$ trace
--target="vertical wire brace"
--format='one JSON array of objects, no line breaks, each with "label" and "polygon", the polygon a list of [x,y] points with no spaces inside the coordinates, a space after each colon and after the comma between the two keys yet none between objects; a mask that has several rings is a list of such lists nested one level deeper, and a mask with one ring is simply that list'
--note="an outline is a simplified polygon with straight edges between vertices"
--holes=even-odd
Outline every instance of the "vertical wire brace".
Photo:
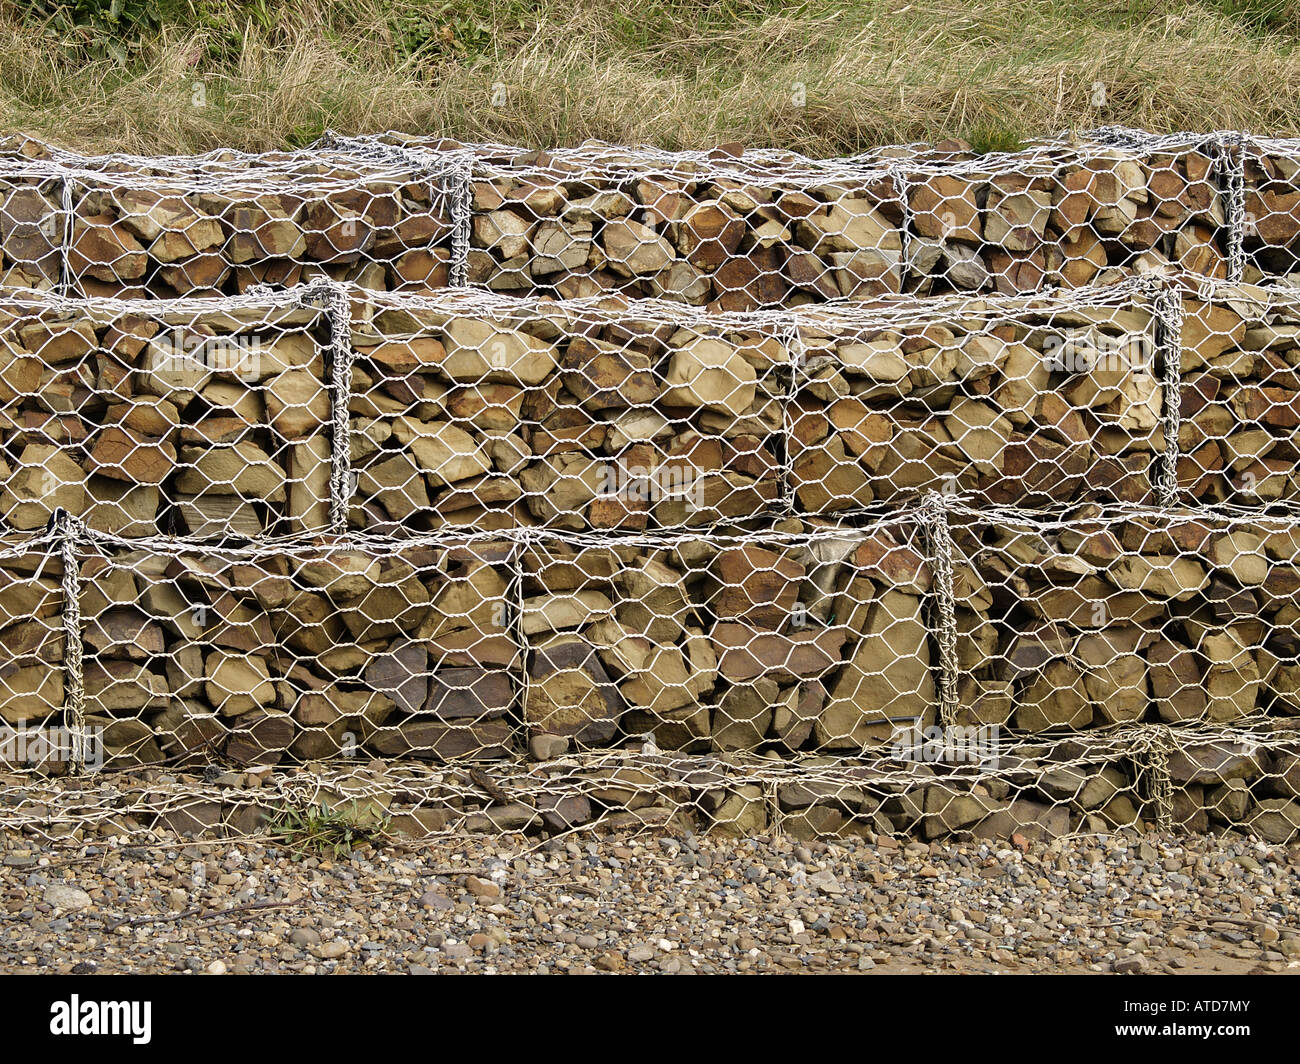
[{"label": "vertical wire brace", "polygon": [[893,191],[900,203],[901,219],[899,230],[900,237],[899,260],[899,277],[900,291],[905,291],[907,279],[912,267],[912,232],[914,216],[910,201],[910,180],[903,171],[906,160],[897,158],[890,163],[889,170]]},{"label": "vertical wire brace", "polygon": [[925,532],[927,551],[932,568],[932,586],[935,610],[935,634],[939,652],[938,693],[940,724],[946,728],[957,726],[959,712],[956,608],[954,588],[953,548],[947,514],[948,498],[944,493],[928,490],[921,499],[921,521]]},{"label": "vertical wire brace", "polygon": [[794,492],[793,458],[795,445],[794,440],[793,407],[797,400],[802,383],[807,354],[798,320],[791,315],[786,327],[778,332],[778,338],[785,346],[787,353],[786,369],[788,378],[780,402],[782,425],[780,441],[782,448],[778,470],[779,503],[782,515],[787,518],[796,515],[796,503]]},{"label": "vertical wire brace", "polygon": [[1157,504],[1164,507],[1176,506],[1178,495],[1178,466],[1180,442],[1182,382],[1181,376],[1183,309],[1181,289],[1174,279],[1166,279],[1155,293],[1152,305],[1156,349],[1163,363],[1163,412],[1164,446],[1156,476],[1155,493]]},{"label": "vertical wire brace", "polygon": [[71,294],[73,280],[70,262],[70,251],[73,238],[73,230],[74,216],[71,183],[71,178],[65,174],[60,180],[60,211],[62,215],[62,232],[59,244],[59,268],[60,274],[58,295],[66,297]]},{"label": "vertical wire brace", "polygon": [[1141,727],[1133,742],[1134,760],[1144,782],[1145,799],[1154,807],[1156,828],[1161,833],[1167,833],[1173,830],[1173,784],[1168,759],[1175,746],[1172,733],[1167,724],[1149,724]]},{"label": "vertical wire brace", "polygon": [[524,553],[531,538],[526,528],[516,528],[511,535],[511,546],[507,561],[509,581],[503,607],[506,612],[504,619],[509,636],[519,656],[517,675],[518,720],[523,738],[524,750],[528,751],[527,718],[531,688],[528,665],[528,642],[524,627],[524,586],[525,570]]},{"label": "vertical wire brace", "polygon": [[1223,198],[1227,247],[1227,281],[1239,284],[1244,278],[1245,257],[1244,241],[1247,224],[1245,205],[1245,135],[1235,132],[1228,132],[1216,137],[1214,145],[1215,169],[1219,177],[1220,192]]},{"label": "vertical wire brace", "polygon": [[64,630],[64,721],[71,738],[69,774],[79,776],[85,772],[86,750],[85,723],[85,693],[78,551],[78,539],[85,533],[81,521],[60,507],[53,515],[52,524],[59,550],[62,567],[63,626]]},{"label": "vertical wire brace", "polygon": [[445,176],[452,225],[449,282],[452,287],[459,288],[468,286],[468,260],[471,242],[473,211],[473,161],[470,152],[459,152],[455,157]]},{"label": "vertical wire brace", "polygon": [[349,410],[352,378],[351,305],[346,286],[330,284],[324,288],[325,313],[328,322],[331,372],[331,458],[329,507],[330,529],[335,535],[347,534],[350,500],[353,493],[350,446],[351,439]]}]

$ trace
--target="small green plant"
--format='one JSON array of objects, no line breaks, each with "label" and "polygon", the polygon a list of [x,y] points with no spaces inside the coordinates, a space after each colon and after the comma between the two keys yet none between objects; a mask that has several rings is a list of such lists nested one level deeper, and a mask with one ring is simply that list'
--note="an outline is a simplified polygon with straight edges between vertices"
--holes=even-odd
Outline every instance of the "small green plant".
[{"label": "small green plant", "polygon": [[1023,143],[1021,136],[1006,125],[996,121],[986,121],[978,124],[971,129],[966,137],[975,152],[981,155],[1002,152],[1013,152],[1021,150]]},{"label": "small green plant", "polygon": [[388,27],[396,54],[407,61],[438,59],[472,60],[490,52],[493,41],[493,32],[488,20],[474,9],[475,5],[446,3],[438,5],[402,5],[390,15]]},{"label": "small green plant", "polygon": [[295,855],[295,859],[316,855],[339,859],[345,857],[360,843],[374,843],[388,837],[388,818],[377,819],[371,810],[356,801],[331,808],[326,802],[304,808],[286,808],[272,818],[267,832]]},{"label": "small green plant", "polygon": [[314,143],[324,134],[327,128],[327,121],[324,114],[318,112],[308,116],[307,120],[293,127],[288,133],[286,138],[289,148],[304,148]]}]

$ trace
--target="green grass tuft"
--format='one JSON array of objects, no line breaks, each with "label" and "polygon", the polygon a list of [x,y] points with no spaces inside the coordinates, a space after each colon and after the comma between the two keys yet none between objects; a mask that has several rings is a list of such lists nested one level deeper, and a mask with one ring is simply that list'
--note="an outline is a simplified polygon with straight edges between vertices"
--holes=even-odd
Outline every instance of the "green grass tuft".
[{"label": "green grass tuft", "polygon": [[388,834],[388,820],[375,818],[370,810],[359,803],[349,803],[331,808],[324,802],[304,809],[288,808],[273,816],[267,833],[298,858],[315,855],[337,859],[345,857],[360,844],[382,841]]},{"label": "green grass tuft", "polygon": [[1021,134],[1005,125],[991,121],[985,121],[977,124],[970,129],[965,138],[976,152],[980,154],[1015,152],[1024,147],[1025,139]]}]

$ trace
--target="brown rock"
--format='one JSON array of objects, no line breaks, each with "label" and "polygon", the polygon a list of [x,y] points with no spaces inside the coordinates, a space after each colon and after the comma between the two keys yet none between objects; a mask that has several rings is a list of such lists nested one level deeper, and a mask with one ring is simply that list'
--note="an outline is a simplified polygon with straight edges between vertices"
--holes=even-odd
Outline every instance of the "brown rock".
[{"label": "brown rock", "polygon": [[722,549],[713,561],[711,572],[719,587],[710,601],[716,615],[721,618],[743,620],[761,628],[779,629],[788,621],[798,596],[800,583],[804,577],[804,568],[784,555],[753,545]]},{"label": "brown rock", "polygon": [[534,647],[529,667],[530,681],[525,693],[523,717],[532,730],[571,737],[576,744],[599,745],[613,737],[619,717],[626,708],[622,695],[606,673],[594,646],[578,636],[558,635]]},{"label": "brown rock", "polygon": [[714,270],[737,253],[746,230],[745,222],[722,202],[702,202],[691,207],[680,221],[673,224],[671,228],[674,242],[680,252],[691,265],[706,270]]},{"label": "brown rock", "polygon": [[175,467],[177,457],[174,445],[167,441],[139,436],[125,428],[111,427],[100,431],[89,454],[89,464],[96,474],[114,479],[146,485],[160,485],[171,473]]},{"label": "brown rock", "polygon": [[676,257],[672,246],[651,228],[638,222],[625,218],[608,222],[602,231],[601,242],[610,268],[620,276],[629,277],[655,273],[667,266]]},{"label": "brown rock", "polygon": [[410,720],[398,727],[383,727],[368,740],[368,746],[381,756],[393,758],[408,756],[444,761],[463,759],[479,760],[504,758],[510,755],[512,725],[504,717],[470,722],[441,723],[423,719]]},{"label": "brown rock", "polygon": [[809,677],[821,676],[840,662],[840,650],[849,634],[839,628],[825,629],[810,628],[783,634],[765,632],[745,625],[733,623],[720,623],[714,626],[711,637],[717,656],[719,674],[732,683],[745,683],[763,675],[787,682]]},{"label": "brown rock", "polygon": [[862,746],[887,739],[892,720],[923,717],[935,704],[933,677],[930,672],[930,651],[921,598],[889,589],[869,607],[862,636],[843,671],[829,684],[827,702],[814,728],[814,739],[818,746],[838,748]]},{"label": "brown rock", "polygon": [[136,280],[144,276],[148,263],[148,255],[144,249],[120,222],[115,222],[111,215],[101,214],[85,218],[78,218],[73,227],[72,241],[68,253],[68,268],[74,277],[85,275],[96,280],[107,282],[123,282]]}]

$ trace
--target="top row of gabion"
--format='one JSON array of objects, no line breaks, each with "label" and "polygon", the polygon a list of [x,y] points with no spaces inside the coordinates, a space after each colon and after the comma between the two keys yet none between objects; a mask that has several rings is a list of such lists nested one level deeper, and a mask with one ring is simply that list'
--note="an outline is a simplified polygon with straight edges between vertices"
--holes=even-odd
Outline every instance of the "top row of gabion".
[{"label": "top row of gabion", "polygon": [[137,298],[238,294],[260,284],[289,285],[330,277],[375,289],[421,293],[466,283],[518,295],[661,297],[730,312],[901,292],[994,291],[1010,294],[1110,283],[1129,275],[1174,269],[1227,280],[1264,281],[1294,272],[1300,246],[1300,143],[1230,133],[1161,135],[1108,129],[1038,142],[1022,152],[975,156],[954,146],[905,146],[823,161],[775,151],[677,153],[597,145],[545,152],[389,134],[353,139],[330,136],[309,150],[253,155],[225,151],[188,157],[81,156],[21,138],[0,144],[0,283],[79,295]]}]

